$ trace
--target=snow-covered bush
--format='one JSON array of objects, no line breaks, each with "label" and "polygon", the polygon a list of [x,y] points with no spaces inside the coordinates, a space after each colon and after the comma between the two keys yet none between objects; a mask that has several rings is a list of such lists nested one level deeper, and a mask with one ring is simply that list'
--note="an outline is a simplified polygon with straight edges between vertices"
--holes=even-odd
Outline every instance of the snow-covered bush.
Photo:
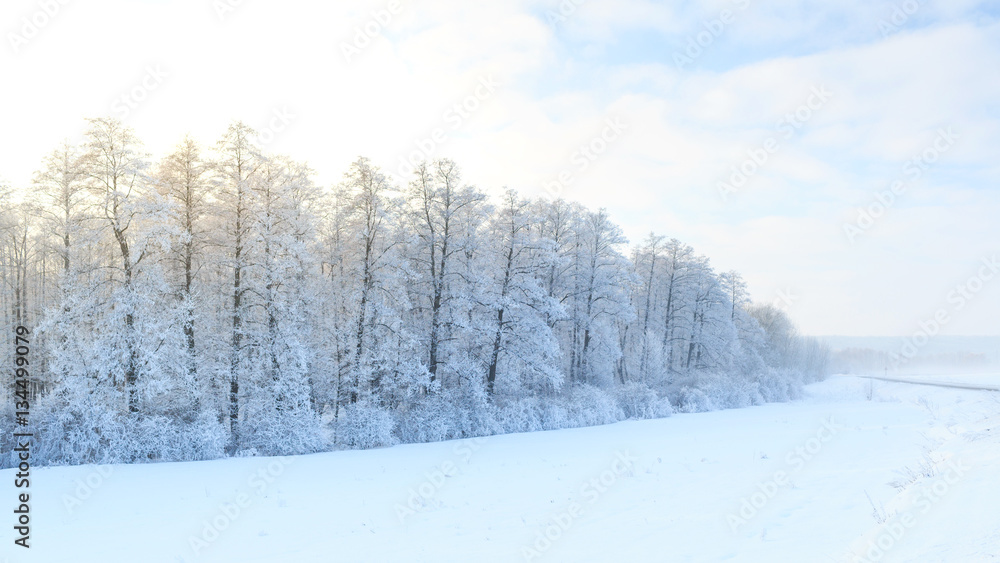
[{"label": "snow-covered bush", "polygon": [[570,426],[579,427],[613,423],[625,418],[623,411],[609,393],[595,386],[585,384],[581,384],[573,387],[570,391],[567,404],[567,421]]},{"label": "snow-covered bush", "polygon": [[458,410],[443,394],[435,394],[425,397],[397,413],[398,419],[397,436],[402,443],[417,443],[437,441],[442,441],[454,437],[455,425],[458,421]]},{"label": "snow-covered bush", "polygon": [[452,389],[445,392],[448,399],[454,407],[453,429],[450,438],[463,438],[492,435],[502,432],[490,407],[489,401],[484,386],[471,382],[456,389]]},{"label": "snow-covered bush", "polygon": [[667,417],[673,413],[673,409],[668,399],[659,397],[656,392],[644,384],[636,382],[630,382],[617,388],[615,394],[619,406],[624,413],[625,417],[632,419],[646,419]]},{"label": "snow-covered bush", "polygon": [[[223,456],[227,437],[225,429],[211,413],[204,412],[189,423],[161,416],[142,416],[102,408],[100,402],[89,403],[87,408],[61,408],[56,394],[40,398],[32,414],[33,426],[28,429],[36,434],[32,456],[37,465],[68,465],[216,459]],[[80,402],[77,407],[87,404]]]},{"label": "snow-covered bush", "polygon": [[498,406],[495,410],[497,421],[503,433],[532,432],[546,429],[541,418],[541,410],[538,403],[538,399],[534,397],[526,397],[508,401]]},{"label": "snow-covered bush", "polygon": [[127,453],[116,451],[112,448],[120,443],[123,431],[118,412],[108,409],[101,393],[95,393],[62,406],[66,397],[53,394],[40,400],[36,405],[32,417],[36,432],[36,462],[54,465],[76,465],[92,463],[124,463],[132,460]]},{"label": "snow-covered bush", "polygon": [[219,458],[225,456],[225,448],[229,437],[226,429],[212,412],[205,410],[185,429],[185,434],[188,441],[187,454],[183,459],[192,460],[206,460]]},{"label": "snow-covered bush", "polygon": [[400,441],[406,443],[414,443],[484,436],[507,432],[501,423],[496,405],[490,405],[484,387],[475,383],[467,383],[461,387],[430,393],[425,396],[412,398],[394,412],[398,422],[396,433]]},{"label": "snow-covered bush", "polygon": [[[5,402],[0,405],[0,470],[17,466],[17,453],[13,451],[15,447],[13,434],[16,432],[21,432],[26,429],[15,426],[14,409],[14,404]],[[33,464],[41,465],[48,464],[47,459],[42,459],[39,452],[37,450],[32,452]]]},{"label": "snow-covered bush", "polygon": [[199,460],[215,459],[224,456],[228,433],[213,414],[205,411],[189,423],[159,416],[133,418],[129,417],[124,419],[130,430],[121,436],[128,444],[134,462],[151,461]]},{"label": "snow-covered bush", "polygon": [[771,402],[783,402],[795,399],[800,397],[803,384],[801,375],[794,370],[768,368],[750,375],[734,374],[704,373],[684,380],[677,390],[672,393],[672,398],[681,412],[703,412],[720,409],[741,408]]},{"label": "snow-covered bush", "polygon": [[675,398],[679,412],[690,413],[706,412],[719,409],[718,405],[701,389],[694,387],[685,386],[680,389]]},{"label": "snow-covered bush", "polygon": [[801,394],[803,385],[802,373],[787,369],[769,368],[755,374],[754,378],[758,385],[760,393],[766,402],[784,402],[799,398]]},{"label": "snow-covered bush", "polygon": [[186,459],[185,442],[183,434],[175,421],[159,416],[140,417],[136,416],[130,416],[122,418],[119,434],[114,437],[111,446],[117,453],[123,457],[122,461],[142,462],[181,459]]},{"label": "snow-covered bush", "polygon": [[542,398],[538,400],[539,417],[543,428],[547,430],[565,428],[570,427],[568,410],[566,406],[560,402],[546,398]]},{"label": "snow-covered bush", "polygon": [[368,401],[362,401],[346,407],[342,420],[338,421],[337,435],[340,442],[349,447],[360,449],[375,448],[393,445],[398,442],[393,432],[395,428],[396,422],[392,412],[378,405]]},{"label": "snow-covered bush", "polygon": [[241,448],[251,448],[263,455],[273,456],[311,453],[324,449],[326,444],[321,432],[319,418],[306,407],[300,406],[289,410],[263,413],[249,409],[242,430]]},{"label": "snow-covered bush", "polygon": [[736,408],[741,408],[765,403],[756,382],[739,375],[725,375],[712,373],[712,374],[700,374],[696,381],[697,386],[704,391],[714,404],[723,409]]}]

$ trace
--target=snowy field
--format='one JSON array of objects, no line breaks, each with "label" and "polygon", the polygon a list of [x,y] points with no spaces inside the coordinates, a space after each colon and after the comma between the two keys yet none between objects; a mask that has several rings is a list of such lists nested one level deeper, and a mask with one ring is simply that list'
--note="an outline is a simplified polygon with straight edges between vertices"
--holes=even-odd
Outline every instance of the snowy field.
[{"label": "snowy field", "polygon": [[[34,469],[31,550],[11,552],[10,523],[1,526],[7,562],[286,562],[549,561],[553,562],[794,561],[1000,561],[1000,393],[869,380],[853,377],[834,377],[807,388],[808,398],[796,402],[586,428],[284,458],[255,458],[129,466]],[[13,470],[3,470],[4,498],[13,498]],[[980,375],[962,380],[998,386],[1000,376]]]}]

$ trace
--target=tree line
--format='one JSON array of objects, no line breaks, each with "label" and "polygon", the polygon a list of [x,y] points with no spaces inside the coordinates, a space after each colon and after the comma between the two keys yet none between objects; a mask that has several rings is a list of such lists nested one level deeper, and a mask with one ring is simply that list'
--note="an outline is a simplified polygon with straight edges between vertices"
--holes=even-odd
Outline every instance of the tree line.
[{"label": "tree line", "polygon": [[[814,340],[800,337],[786,315],[771,305],[753,305],[738,272],[715,273],[708,260],[680,241],[654,234],[632,247],[607,212],[560,199],[528,199],[509,189],[494,197],[465,181],[458,165],[448,158],[421,163],[404,185],[396,185],[376,164],[360,156],[334,187],[317,186],[306,164],[261,150],[250,127],[234,122],[213,146],[188,138],[154,162],[131,129],[113,118],[90,119],[82,141],[64,143],[48,154],[17,202],[11,186],[0,186],[0,306],[7,328],[21,324],[33,327],[32,398],[39,413],[36,424],[49,463],[198,459],[230,455],[293,453],[580,425],[793,398],[802,384],[823,376],[828,352]],[[2,355],[9,360],[13,330],[6,330]]]}]

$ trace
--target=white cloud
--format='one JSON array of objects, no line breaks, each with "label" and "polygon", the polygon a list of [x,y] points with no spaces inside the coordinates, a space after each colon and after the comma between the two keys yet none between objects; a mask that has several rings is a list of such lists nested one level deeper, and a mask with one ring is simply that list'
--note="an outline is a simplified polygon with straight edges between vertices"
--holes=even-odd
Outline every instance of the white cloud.
[{"label": "white cloud", "polygon": [[[0,173],[22,187],[45,152],[82,129],[84,117],[110,113],[114,99],[142,82],[148,65],[160,65],[168,75],[127,118],[157,156],[189,132],[211,144],[234,118],[262,128],[275,110],[287,109],[296,116],[270,147],[309,161],[323,183],[336,182],[354,156],[365,154],[390,171],[437,127],[447,128],[448,138],[433,154],[457,158],[468,180],[493,189],[506,185],[534,194],[563,170],[575,172],[566,197],[609,208],[634,240],[653,230],[692,243],[721,269],[741,269],[760,300],[791,286],[803,296],[791,312],[807,332],[897,335],[957,277],[998,239],[995,148],[1000,140],[999,28],[972,3],[948,9],[927,5],[905,26],[883,41],[876,26],[886,7],[855,3],[820,9],[811,1],[778,10],[754,3],[711,49],[749,59],[720,71],[697,67],[678,72],[666,48],[653,63],[647,53],[608,59],[604,51],[639,30],[663,35],[665,45],[674,45],[732,1],[702,3],[684,10],[652,1],[585,2],[564,22],[552,27],[544,19],[556,0],[483,3],[401,0],[401,9],[348,65],[341,48],[389,2],[366,1],[320,4],[299,0],[277,4],[247,0],[220,21],[208,1],[71,3],[17,54],[4,49],[6,125],[0,146]],[[841,226],[900,174],[904,161],[926,147],[941,126],[959,131],[960,141],[854,246],[846,241]],[[826,85],[834,95],[729,202],[720,198],[715,184],[776,130],[778,120],[807,101],[812,86]],[[628,123],[628,131],[582,172],[571,159],[578,147],[600,134],[608,117]],[[445,121],[444,111],[473,94],[480,80],[491,75],[500,86],[457,130]],[[996,334],[995,314],[974,312],[948,330]],[[17,0],[0,7],[0,21],[15,22],[38,7],[29,0]]]}]

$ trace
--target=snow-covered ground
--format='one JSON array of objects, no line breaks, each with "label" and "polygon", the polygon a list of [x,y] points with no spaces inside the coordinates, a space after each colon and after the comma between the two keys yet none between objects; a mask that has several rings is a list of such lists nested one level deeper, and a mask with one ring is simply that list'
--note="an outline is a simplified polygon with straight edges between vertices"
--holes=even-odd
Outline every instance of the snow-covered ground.
[{"label": "snow-covered ground", "polygon": [[[283,562],[550,561],[554,562],[739,561],[1000,561],[1000,393],[835,377],[809,387],[806,400],[730,411],[678,415],[662,420],[625,422],[607,426],[285,458],[254,458],[128,466],[33,469],[31,551],[12,546],[13,469],[0,472],[3,489],[2,555],[10,562]],[[991,386],[1000,383],[997,375],[974,378]]]}]

